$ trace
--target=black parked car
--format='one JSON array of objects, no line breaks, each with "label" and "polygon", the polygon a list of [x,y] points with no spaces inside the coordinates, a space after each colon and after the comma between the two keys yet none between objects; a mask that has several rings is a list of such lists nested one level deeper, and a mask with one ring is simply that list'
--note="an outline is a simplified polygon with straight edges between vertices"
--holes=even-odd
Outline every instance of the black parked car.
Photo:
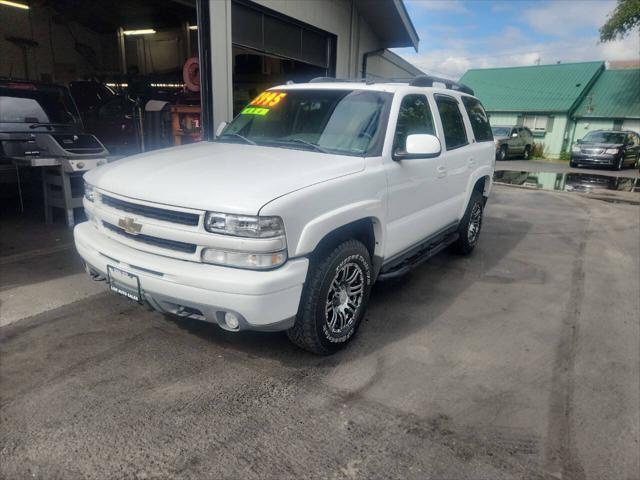
[{"label": "black parked car", "polygon": [[629,131],[597,130],[588,133],[572,147],[570,166],[577,167],[585,165],[594,166],[604,166],[621,170],[627,166],[636,166],[640,158],[640,137],[637,133]]}]

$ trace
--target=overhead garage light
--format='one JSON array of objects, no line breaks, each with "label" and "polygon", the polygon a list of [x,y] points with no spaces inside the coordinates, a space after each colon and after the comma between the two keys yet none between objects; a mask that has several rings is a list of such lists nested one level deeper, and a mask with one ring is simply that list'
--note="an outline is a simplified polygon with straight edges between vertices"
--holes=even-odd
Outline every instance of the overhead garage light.
[{"label": "overhead garage light", "polygon": [[11,1],[7,0],[0,0],[0,4],[8,6],[26,10],[30,9],[30,7],[26,4]]},{"label": "overhead garage light", "polygon": [[198,28],[198,26],[196,25],[191,25],[187,28],[190,30],[197,30]]},{"label": "overhead garage light", "polygon": [[139,35],[154,34],[157,32],[153,29],[140,29],[136,30],[124,30],[123,33],[125,35]]}]

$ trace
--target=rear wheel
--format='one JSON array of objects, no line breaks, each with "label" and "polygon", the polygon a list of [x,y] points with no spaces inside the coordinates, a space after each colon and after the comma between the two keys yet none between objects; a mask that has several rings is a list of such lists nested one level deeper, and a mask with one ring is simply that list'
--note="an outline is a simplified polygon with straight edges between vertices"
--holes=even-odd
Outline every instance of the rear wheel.
[{"label": "rear wheel", "polygon": [[480,233],[482,225],[484,205],[485,204],[483,195],[479,191],[475,191],[472,195],[468,206],[464,216],[459,225],[458,231],[459,237],[452,245],[452,249],[456,252],[465,255],[470,254],[474,249],[477,243]]},{"label": "rear wheel", "polygon": [[523,153],[523,160],[527,160],[530,158],[530,154],[531,148],[530,146],[526,146]]},{"label": "rear wheel", "polygon": [[360,241],[350,240],[339,245],[325,257],[311,264],[307,280],[304,287],[299,310],[295,324],[287,333],[290,340],[302,348],[317,354],[326,355],[333,353],[347,344],[356,332],[367,306],[372,284],[372,269],[369,251]]}]

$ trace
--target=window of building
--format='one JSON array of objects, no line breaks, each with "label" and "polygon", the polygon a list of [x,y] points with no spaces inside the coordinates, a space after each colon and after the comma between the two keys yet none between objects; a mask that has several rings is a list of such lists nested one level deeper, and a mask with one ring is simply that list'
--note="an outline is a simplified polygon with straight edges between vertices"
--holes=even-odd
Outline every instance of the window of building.
[{"label": "window of building", "polygon": [[435,131],[432,116],[426,96],[418,94],[412,94],[404,97],[401,104],[398,116],[393,146],[393,151],[400,150],[404,151],[406,143],[407,136],[413,134],[430,134],[435,135]]},{"label": "window of building", "polygon": [[523,119],[523,125],[531,130],[535,134],[541,134],[552,131],[553,117],[546,115],[525,115]]},{"label": "window of building", "polygon": [[468,144],[467,136],[462,115],[459,109],[457,101],[452,97],[441,95],[436,95],[436,102],[440,116],[447,150],[455,149]]},{"label": "window of building", "polygon": [[493,141],[493,136],[488,117],[481,103],[475,98],[464,96],[462,100],[468,114],[474,135],[477,142]]}]

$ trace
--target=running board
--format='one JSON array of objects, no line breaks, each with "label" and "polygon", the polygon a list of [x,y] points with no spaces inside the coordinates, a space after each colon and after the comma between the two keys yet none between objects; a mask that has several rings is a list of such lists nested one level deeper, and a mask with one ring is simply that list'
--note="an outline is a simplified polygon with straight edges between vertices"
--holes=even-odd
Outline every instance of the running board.
[{"label": "running board", "polygon": [[415,268],[421,265],[456,241],[459,237],[459,233],[457,232],[448,233],[426,242],[410,252],[402,259],[395,260],[387,266],[383,265],[381,272],[376,280],[383,281],[393,279],[404,275]]}]

